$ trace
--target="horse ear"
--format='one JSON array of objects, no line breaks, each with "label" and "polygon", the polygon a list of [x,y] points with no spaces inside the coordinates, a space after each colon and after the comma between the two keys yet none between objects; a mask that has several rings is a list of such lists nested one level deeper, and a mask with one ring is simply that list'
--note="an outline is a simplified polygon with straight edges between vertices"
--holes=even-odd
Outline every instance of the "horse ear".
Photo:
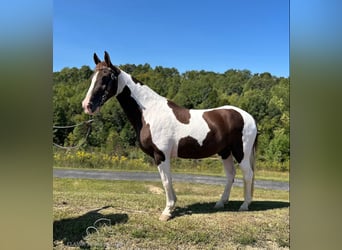
[{"label": "horse ear", "polygon": [[96,65],[101,62],[96,53],[95,52],[93,56],[94,60],[94,61]]},{"label": "horse ear", "polygon": [[110,57],[107,51],[103,52],[106,54],[104,56],[106,64],[116,72],[118,76],[120,73],[120,69],[112,64],[110,58]]},{"label": "horse ear", "polygon": [[107,51],[103,52],[105,53],[104,58],[107,65],[107,66],[111,67],[109,66],[113,66],[112,65],[110,58],[110,57]]}]

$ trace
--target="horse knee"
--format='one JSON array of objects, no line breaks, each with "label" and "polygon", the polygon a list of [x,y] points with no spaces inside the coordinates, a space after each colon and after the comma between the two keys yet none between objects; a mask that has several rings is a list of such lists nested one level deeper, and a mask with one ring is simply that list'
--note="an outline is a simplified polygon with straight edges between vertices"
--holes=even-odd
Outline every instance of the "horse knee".
[{"label": "horse knee", "polygon": [[236,173],[235,167],[233,167],[229,169],[226,169],[226,175],[229,181],[230,179],[233,180],[234,180]]}]

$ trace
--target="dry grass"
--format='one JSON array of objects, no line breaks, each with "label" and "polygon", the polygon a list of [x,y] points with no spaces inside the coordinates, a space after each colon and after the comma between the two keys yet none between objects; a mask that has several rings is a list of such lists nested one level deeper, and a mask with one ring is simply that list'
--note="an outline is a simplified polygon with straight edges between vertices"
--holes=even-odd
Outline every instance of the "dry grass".
[{"label": "dry grass", "polygon": [[[255,201],[251,206],[251,212],[237,212],[238,208],[242,202],[243,189],[236,187],[232,188],[231,201],[221,210],[212,209],[223,190],[223,186],[183,183],[175,183],[178,200],[177,207],[174,213],[174,218],[168,222],[160,222],[158,218],[165,204],[165,197],[160,183],[156,182],[80,180],[76,179],[60,179],[54,178],[54,249],[238,249],[272,249],[289,248],[289,193],[284,191],[275,191],[255,189]],[[94,224],[100,217],[108,220],[103,220]]]}]

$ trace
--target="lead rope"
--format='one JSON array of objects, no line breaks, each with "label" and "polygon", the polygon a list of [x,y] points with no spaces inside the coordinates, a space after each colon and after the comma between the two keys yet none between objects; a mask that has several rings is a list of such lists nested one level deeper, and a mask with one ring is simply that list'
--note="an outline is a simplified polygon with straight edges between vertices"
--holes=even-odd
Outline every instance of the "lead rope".
[{"label": "lead rope", "polygon": [[53,145],[59,148],[69,150],[78,148],[82,146],[86,141],[90,133],[91,129],[91,124],[94,120],[95,119],[91,119],[74,125],[62,126],[53,126],[54,129],[64,129],[77,127],[86,124],[88,127],[87,132],[84,141],[80,141],[80,143],[78,145],[65,147],[53,142]]}]

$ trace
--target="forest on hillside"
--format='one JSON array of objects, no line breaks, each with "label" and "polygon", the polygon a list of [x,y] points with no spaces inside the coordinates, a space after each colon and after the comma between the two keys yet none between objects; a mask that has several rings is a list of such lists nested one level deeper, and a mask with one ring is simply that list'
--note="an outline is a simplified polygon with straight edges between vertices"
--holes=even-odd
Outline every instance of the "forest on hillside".
[{"label": "forest on hillside", "polygon": [[[233,105],[241,108],[253,115],[257,123],[259,132],[258,143],[258,161],[270,164],[289,164],[290,154],[290,144],[289,139],[290,127],[289,104],[289,78],[279,77],[274,76],[267,72],[253,74],[248,70],[240,70],[230,69],[222,73],[217,73],[203,70],[199,71],[194,70],[181,73],[176,69],[159,66],[153,68],[148,64],[138,65],[126,64],[119,67],[160,94],[182,106],[189,108],[210,108],[225,105]],[[85,136],[87,132],[87,126],[80,126],[68,129],[54,129],[53,134],[54,143],[65,146],[79,145],[82,141],[81,149],[87,151],[100,151],[108,154],[125,155],[133,147],[137,147],[135,134],[118,102],[113,97],[101,108],[101,112],[94,117],[94,121],[91,126],[91,132],[85,141]],[[90,84],[90,77],[94,72],[88,65],[80,68],[65,68],[58,72],[53,72],[53,125],[68,125],[77,124],[92,118],[83,112],[81,103]]]}]

